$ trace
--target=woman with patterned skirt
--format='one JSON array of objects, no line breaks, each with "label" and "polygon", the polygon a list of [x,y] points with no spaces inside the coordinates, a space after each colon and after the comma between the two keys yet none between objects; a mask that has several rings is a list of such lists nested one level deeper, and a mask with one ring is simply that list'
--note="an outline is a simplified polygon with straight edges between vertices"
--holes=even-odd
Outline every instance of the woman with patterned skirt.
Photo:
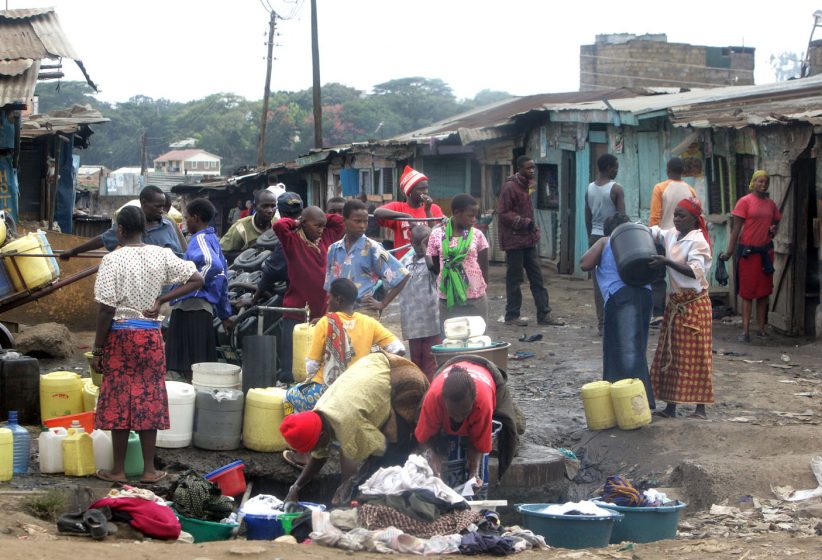
[{"label": "woman with patterned skirt", "polygon": [[681,200],[674,212],[674,229],[660,230],[656,225],[651,230],[665,248],[667,254],[652,257],[652,265],[667,267],[669,292],[658,344],[651,369],[651,379],[655,397],[668,403],[665,410],[654,414],[667,418],[675,417],[678,404],[697,404],[692,417],[706,419],[705,405],[714,402],[712,383],[712,309],[708,291],[708,275],[712,262],[711,245],[700,202],[695,197]]},{"label": "woman with patterned skirt", "polygon": [[[121,482],[126,480],[124,468],[129,431],[134,430],[139,433],[145,466],[140,482],[153,483],[165,477],[165,472],[155,470],[154,461],[157,430],[170,428],[165,378],[165,356],[158,315],[161,304],[201,288],[204,282],[193,263],[177,258],[170,249],[144,244],[142,238],[145,227],[145,216],[139,207],[126,207],[118,214],[116,230],[120,248],[103,257],[95,284],[95,298],[99,305],[96,336],[93,354],[93,368],[104,373],[95,418],[95,428],[112,431],[114,465],[111,471],[98,471],[97,476],[106,481]],[[181,284],[163,294],[163,286]]]}]

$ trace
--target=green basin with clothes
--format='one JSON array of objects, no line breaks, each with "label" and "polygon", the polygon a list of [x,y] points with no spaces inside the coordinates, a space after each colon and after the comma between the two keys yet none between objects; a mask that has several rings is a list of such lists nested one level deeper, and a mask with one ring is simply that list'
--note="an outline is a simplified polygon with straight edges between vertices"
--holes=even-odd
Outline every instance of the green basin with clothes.
[{"label": "green basin with clothes", "polygon": [[681,515],[687,504],[680,501],[676,501],[660,506],[620,506],[594,499],[594,503],[600,507],[621,513],[624,517],[623,521],[615,526],[611,534],[610,543],[630,542],[639,543],[646,543],[669,539],[675,539],[678,525]]},{"label": "green basin with clothes", "polygon": [[516,509],[522,514],[524,526],[539,535],[543,536],[550,547],[573,549],[608,547],[614,526],[624,517],[621,513],[613,511],[611,515],[594,516],[590,515],[565,515],[545,513],[544,509],[553,504],[538,503],[534,504],[519,504]]}]

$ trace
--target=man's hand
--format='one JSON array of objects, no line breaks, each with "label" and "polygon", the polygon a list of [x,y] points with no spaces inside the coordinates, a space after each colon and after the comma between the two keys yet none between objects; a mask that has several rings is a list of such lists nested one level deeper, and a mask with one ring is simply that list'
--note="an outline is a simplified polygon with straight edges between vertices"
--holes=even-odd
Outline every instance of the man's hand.
[{"label": "man's hand", "polygon": [[665,256],[661,255],[653,255],[649,260],[649,265],[653,268],[662,268],[668,266],[668,260]]},{"label": "man's hand", "polygon": [[74,254],[71,250],[67,250],[65,251],[59,255],[59,258],[64,261],[68,261]]},{"label": "man's hand", "polygon": [[426,194],[420,195],[426,212],[430,211],[434,201],[433,200],[429,195]]}]

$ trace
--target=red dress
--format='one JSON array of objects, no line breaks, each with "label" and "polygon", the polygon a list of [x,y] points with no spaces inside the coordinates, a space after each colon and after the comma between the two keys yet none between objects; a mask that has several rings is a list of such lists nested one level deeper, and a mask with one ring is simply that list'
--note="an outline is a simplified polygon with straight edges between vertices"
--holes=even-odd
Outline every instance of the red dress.
[{"label": "red dress", "polygon": [[[781,219],[781,214],[775,202],[769,198],[761,198],[753,192],[739,199],[732,213],[736,217],[744,221],[738,242],[739,246],[761,247],[771,243],[770,227]],[[755,253],[744,256],[744,252],[738,259],[737,270],[739,294],[743,299],[754,300],[766,297],[773,292],[773,272],[768,273],[763,270],[763,264],[762,255]],[[768,252],[772,263],[774,257],[773,248],[769,248]]]}]

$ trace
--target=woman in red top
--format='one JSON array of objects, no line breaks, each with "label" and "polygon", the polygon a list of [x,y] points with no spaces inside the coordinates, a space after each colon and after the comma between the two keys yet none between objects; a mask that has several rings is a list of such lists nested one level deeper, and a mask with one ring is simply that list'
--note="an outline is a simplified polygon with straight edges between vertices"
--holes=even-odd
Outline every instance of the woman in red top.
[{"label": "woman in red top", "polygon": [[[440,207],[434,203],[428,192],[429,188],[428,177],[406,165],[400,180],[400,186],[408,202],[395,201],[382,206],[375,210],[374,215],[380,226],[392,229],[394,233],[394,248],[396,249],[411,244],[411,229],[418,223],[427,223],[400,220],[396,218],[443,218],[443,213]],[[395,252],[394,256],[399,260],[411,247]],[[433,228],[436,224],[432,221],[427,224]]]},{"label": "woman in red top", "polygon": [[778,207],[769,197],[769,177],[766,171],[757,169],[754,173],[749,186],[751,193],[739,199],[732,213],[733,224],[726,251],[718,257],[725,262],[733,255],[736,248],[738,254],[737,275],[738,292],[743,301],[742,308],[743,330],[737,339],[742,342],[750,342],[749,326],[753,302],[756,301],[758,330],[756,336],[765,337],[765,325],[767,312],[768,296],[773,292],[773,237],[781,217]]}]

